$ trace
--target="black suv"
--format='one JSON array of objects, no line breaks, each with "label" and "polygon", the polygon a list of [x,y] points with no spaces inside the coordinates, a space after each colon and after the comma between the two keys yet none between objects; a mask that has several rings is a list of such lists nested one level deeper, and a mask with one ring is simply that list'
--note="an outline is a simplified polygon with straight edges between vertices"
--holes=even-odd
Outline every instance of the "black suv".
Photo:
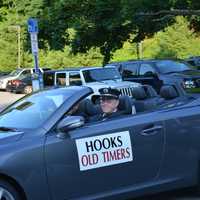
[{"label": "black suv", "polygon": [[122,75],[123,80],[138,82],[143,84],[147,84],[152,85],[159,94],[162,85],[170,84],[171,85],[180,84],[184,89],[188,93],[200,93],[200,70],[195,70],[192,66],[185,62],[177,60],[172,60],[168,59],[164,60],[157,60],[136,60],[123,62],[119,62],[111,63],[105,66],[106,67],[113,66],[117,67],[119,71]]},{"label": "black suv", "polygon": [[200,56],[196,56],[194,57],[190,57],[187,59],[185,59],[186,62],[193,66],[197,69],[200,69]]}]

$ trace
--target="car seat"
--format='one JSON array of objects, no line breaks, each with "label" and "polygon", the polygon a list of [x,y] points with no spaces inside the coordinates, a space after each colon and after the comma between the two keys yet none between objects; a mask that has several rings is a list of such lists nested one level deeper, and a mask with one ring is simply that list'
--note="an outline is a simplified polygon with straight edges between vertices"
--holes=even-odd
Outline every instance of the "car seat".
[{"label": "car seat", "polygon": [[132,99],[128,96],[120,96],[119,99],[118,111],[122,113],[120,114],[134,114],[135,112],[134,113],[134,108],[135,108],[133,99]]},{"label": "car seat", "polygon": [[166,100],[171,100],[176,98],[180,96],[179,95],[176,89],[171,85],[163,85],[160,90],[160,96],[164,98]]},{"label": "car seat", "polygon": [[150,110],[156,107],[157,107],[158,103],[157,99],[159,99],[159,97],[148,97],[148,93],[145,90],[143,86],[139,87],[137,87],[133,88],[132,93],[133,98],[135,99],[134,104],[135,104],[136,112],[142,112],[148,110]]}]

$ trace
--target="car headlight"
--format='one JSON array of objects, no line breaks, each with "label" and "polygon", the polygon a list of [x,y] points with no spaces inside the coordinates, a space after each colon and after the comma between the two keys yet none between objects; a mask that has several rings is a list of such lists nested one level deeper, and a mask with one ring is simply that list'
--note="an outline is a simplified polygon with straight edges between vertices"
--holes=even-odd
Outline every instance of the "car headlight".
[{"label": "car headlight", "polygon": [[192,80],[185,80],[183,83],[183,87],[187,89],[190,88],[195,88],[195,82]]}]

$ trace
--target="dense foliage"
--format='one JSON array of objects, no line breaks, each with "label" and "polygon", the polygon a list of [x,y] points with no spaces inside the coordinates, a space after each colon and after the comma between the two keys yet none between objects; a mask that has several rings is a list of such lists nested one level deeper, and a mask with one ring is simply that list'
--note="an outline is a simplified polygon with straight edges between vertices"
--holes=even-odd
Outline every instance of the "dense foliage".
[{"label": "dense foliage", "polygon": [[[112,60],[125,60],[137,58],[136,42],[141,42],[142,46],[141,52],[143,58],[160,57],[177,57],[181,58],[200,54],[200,41],[199,37],[200,25],[200,18],[198,14],[194,14],[193,11],[200,9],[200,1],[196,0],[86,0],[11,0],[0,0],[0,43],[1,47],[0,52],[0,70],[5,71],[16,68],[18,59],[18,41],[17,26],[20,26],[20,37],[21,67],[28,67],[33,66],[32,56],[30,50],[30,40],[27,31],[27,19],[33,16],[39,20],[39,45],[40,49],[39,62],[40,66],[46,66],[54,68],[59,68],[69,66],[87,66],[104,64]],[[188,14],[184,17],[175,17],[178,15],[185,15],[185,10],[190,10],[192,14]],[[173,12],[178,9],[179,13]]]}]

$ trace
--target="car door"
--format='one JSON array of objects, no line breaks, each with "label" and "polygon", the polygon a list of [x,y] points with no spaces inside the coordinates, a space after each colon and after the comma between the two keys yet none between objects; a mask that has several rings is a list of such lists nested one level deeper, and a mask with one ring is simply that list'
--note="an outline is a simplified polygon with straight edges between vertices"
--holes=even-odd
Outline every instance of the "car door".
[{"label": "car door", "polygon": [[159,172],[160,166],[162,160],[164,144],[164,135],[163,122],[160,120],[161,116],[150,113],[136,115],[108,121],[86,124],[82,127],[68,132],[65,138],[59,138],[55,129],[52,129],[47,136],[45,146],[45,157],[47,169],[47,173],[50,190],[52,195],[52,199],[57,200],[82,198],[87,199],[97,199],[116,195],[122,193],[128,193],[137,189],[142,189],[145,184],[153,182],[156,178]]}]

